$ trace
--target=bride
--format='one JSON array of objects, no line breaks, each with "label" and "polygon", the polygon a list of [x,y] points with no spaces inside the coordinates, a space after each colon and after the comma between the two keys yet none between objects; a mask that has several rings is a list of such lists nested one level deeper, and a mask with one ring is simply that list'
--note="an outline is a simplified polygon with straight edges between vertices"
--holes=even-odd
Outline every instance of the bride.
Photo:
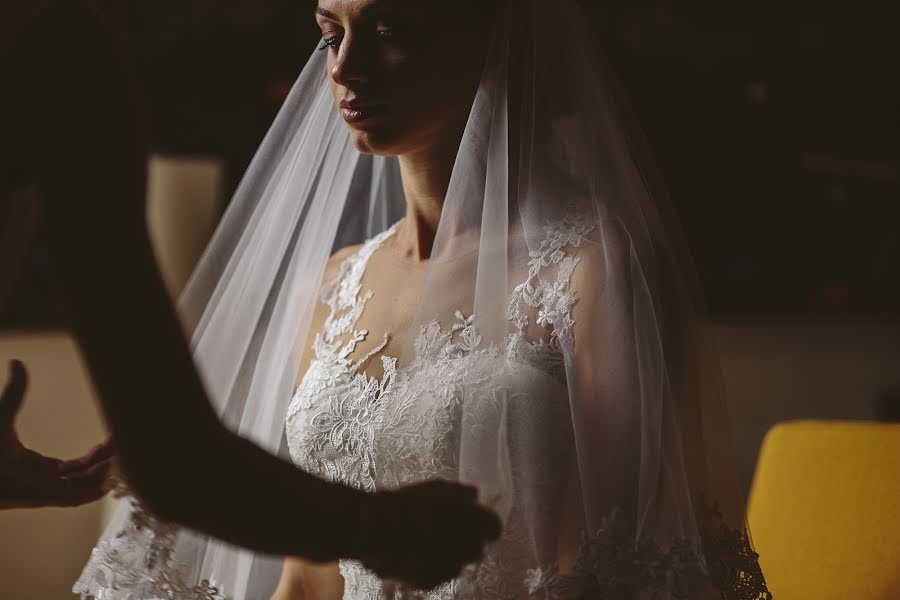
[{"label": "bride", "polygon": [[[126,497],[74,590],[100,598],[295,599],[530,598],[771,599],[746,531],[740,486],[729,457],[726,411],[691,272],[639,135],[613,90],[574,0],[459,0],[320,0],[315,14],[323,37],[245,176],[181,303],[185,322],[193,325],[194,354],[222,416],[235,430],[323,478],[375,492],[437,477],[471,484],[504,522],[503,535],[456,578],[428,591],[380,578],[352,559],[326,565],[254,555],[158,521]],[[436,547],[456,544],[453,538],[432,540]],[[299,523],[320,516],[297,513]]]}]

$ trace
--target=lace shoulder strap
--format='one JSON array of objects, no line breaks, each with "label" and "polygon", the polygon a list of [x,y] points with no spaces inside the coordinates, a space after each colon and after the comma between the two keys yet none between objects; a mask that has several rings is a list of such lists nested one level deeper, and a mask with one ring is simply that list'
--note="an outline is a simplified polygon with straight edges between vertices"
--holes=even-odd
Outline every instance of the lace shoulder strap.
[{"label": "lace shoulder strap", "polygon": [[547,223],[544,228],[545,236],[539,247],[529,252],[530,258],[527,279],[512,290],[506,316],[517,330],[516,337],[523,339],[529,324],[529,314],[536,313],[534,320],[537,325],[549,331],[549,347],[559,349],[560,344],[570,344],[574,322],[570,313],[576,299],[569,286],[573,272],[581,259],[576,256],[577,251],[597,226],[596,220],[589,214],[571,211],[563,218]]},{"label": "lace shoulder strap", "polygon": [[[336,354],[342,358],[349,356],[355,348],[356,344],[364,339],[369,331],[354,329],[368,301],[374,295],[371,290],[361,293],[362,279],[371,256],[383,243],[395,233],[398,224],[394,224],[390,228],[368,240],[357,250],[349,255],[341,264],[339,274],[322,289],[321,300],[330,307],[322,332],[317,335],[315,345],[316,354],[320,357]],[[336,337],[350,334],[350,340],[341,346]]]}]

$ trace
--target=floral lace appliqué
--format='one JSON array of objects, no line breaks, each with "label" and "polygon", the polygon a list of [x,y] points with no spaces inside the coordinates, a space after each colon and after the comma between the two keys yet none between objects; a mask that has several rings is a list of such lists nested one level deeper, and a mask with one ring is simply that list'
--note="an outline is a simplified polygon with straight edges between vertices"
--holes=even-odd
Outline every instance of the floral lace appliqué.
[{"label": "floral lace appliqu\u00e9", "polygon": [[747,534],[727,526],[718,510],[712,507],[702,511],[704,545],[681,538],[664,547],[652,540],[642,540],[636,543],[629,539],[617,512],[609,516],[593,534],[583,534],[578,558],[569,572],[561,574],[557,566],[529,570],[526,583],[530,597],[552,599],[624,599],[626,591],[640,591],[647,600],[693,600],[698,586],[708,585],[707,581],[712,581],[722,600],[774,600],[759,567],[758,556],[751,548]]},{"label": "floral lace appliqu\u00e9", "polygon": [[[545,237],[537,250],[530,251],[527,280],[515,287],[510,297],[506,317],[517,329],[510,339],[509,350],[528,363],[538,365],[560,380],[564,380],[564,360],[562,350],[571,348],[573,338],[572,331],[574,324],[571,313],[576,300],[575,295],[569,288],[570,280],[580,260],[575,254],[596,228],[596,221],[588,215],[571,211],[562,219],[545,225]],[[527,340],[526,330],[529,324],[529,314],[535,312],[535,323],[549,332],[549,342],[542,338],[535,342]],[[552,267],[557,269],[553,277]]]},{"label": "floral lace appliqu\u00e9", "polygon": [[120,484],[114,492],[115,497],[129,501],[131,505],[131,513],[125,526],[114,538],[103,542],[93,549],[88,563],[72,590],[84,599],[93,598],[97,600],[230,600],[212,581],[203,580],[195,584],[189,582],[189,569],[177,563],[173,555],[178,527],[159,520],[145,509],[138,500],[130,496],[124,485]]}]

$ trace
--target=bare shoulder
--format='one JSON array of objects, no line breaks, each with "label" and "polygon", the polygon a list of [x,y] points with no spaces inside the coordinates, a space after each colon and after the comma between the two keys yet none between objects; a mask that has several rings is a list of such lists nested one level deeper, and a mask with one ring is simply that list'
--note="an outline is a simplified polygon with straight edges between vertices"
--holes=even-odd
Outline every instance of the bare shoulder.
[{"label": "bare shoulder", "polygon": [[623,223],[615,219],[599,221],[582,240],[575,254],[580,265],[574,272],[573,283],[580,284],[595,284],[599,275],[604,279],[626,272],[632,255],[631,236]]},{"label": "bare shoulder", "polygon": [[360,243],[343,247],[332,254],[329,260],[329,265],[332,264],[338,265],[354,253],[361,249],[364,244]]},{"label": "bare shoulder", "polygon": [[333,253],[326,263],[323,280],[326,285],[339,275],[342,266],[346,259],[359,250],[363,244],[353,244],[355,245],[346,246]]},{"label": "bare shoulder", "polygon": [[600,221],[581,242],[574,255],[576,261],[569,284],[569,291],[577,301],[573,310],[577,331],[579,320],[578,316],[584,317],[589,314],[596,318],[598,310],[615,294],[627,297],[630,289],[634,284],[632,267],[633,251],[631,236],[623,223],[617,220],[612,219],[607,221]]}]

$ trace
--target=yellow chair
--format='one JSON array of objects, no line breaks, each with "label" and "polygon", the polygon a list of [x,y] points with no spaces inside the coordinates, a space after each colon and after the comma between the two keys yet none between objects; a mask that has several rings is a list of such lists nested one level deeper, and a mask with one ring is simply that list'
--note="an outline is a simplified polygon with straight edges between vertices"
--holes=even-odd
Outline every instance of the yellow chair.
[{"label": "yellow chair", "polygon": [[768,585],[777,600],[900,600],[900,424],[834,422],[792,422],[773,427],[764,441],[752,487],[748,518],[753,538]]}]

